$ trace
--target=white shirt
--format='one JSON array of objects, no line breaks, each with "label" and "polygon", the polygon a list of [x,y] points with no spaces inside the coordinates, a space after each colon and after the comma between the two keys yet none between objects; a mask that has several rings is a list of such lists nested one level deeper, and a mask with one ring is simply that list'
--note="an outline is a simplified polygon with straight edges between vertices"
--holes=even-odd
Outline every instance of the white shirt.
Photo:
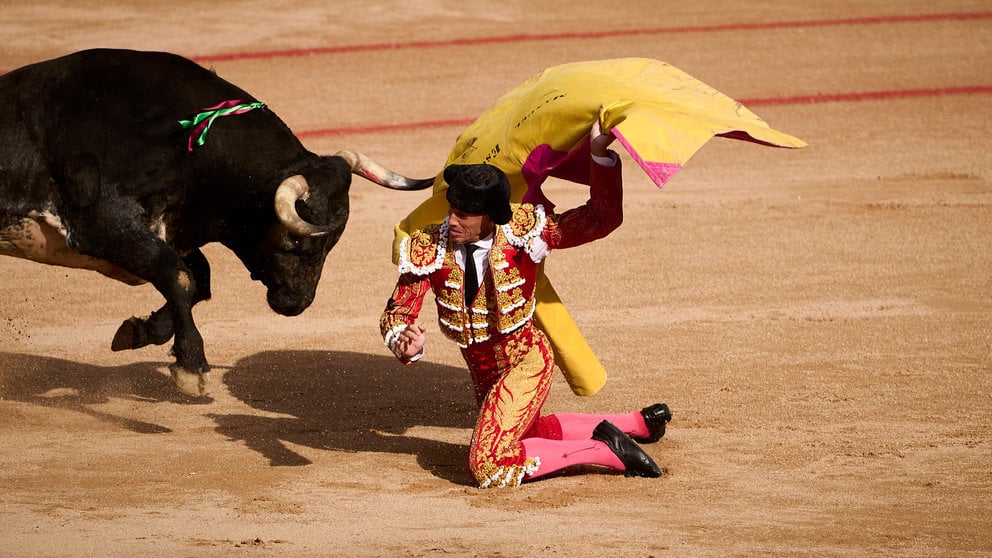
[{"label": "white shirt", "polygon": [[[493,233],[487,237],[471,243],[478,247],[473,253],[473,259],[475,260],[477,275],[477,284],[481,286],[489,266],[489,260],[488,255],[492,248],[495,234]],[[457,264],[464,272],[465,268],[465,254],[464,245],[460,245],[460,248],[456,251],[455,258]]]}]

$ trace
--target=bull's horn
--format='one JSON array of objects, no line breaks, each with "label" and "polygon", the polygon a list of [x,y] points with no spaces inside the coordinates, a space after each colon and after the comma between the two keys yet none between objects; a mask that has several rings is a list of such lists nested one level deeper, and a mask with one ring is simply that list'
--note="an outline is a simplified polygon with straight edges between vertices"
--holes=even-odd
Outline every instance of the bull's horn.
[{"label": "bull's horn", "polygon": [[350,150],[342,150],[335,155],[342,158],[350,165],[352,172],[382,186],[396,190],[420,190],[432,187],[435,178],[419,179],[412,179],[398,174],[384,167],[361,153]]},{"label": "bull's horn", "polygon": [[327,234],[331,231],[331,227],[311,224],[300,217],[296,209],[296,200],[306,200],[309,195],[309,187],[303,175],[294,175],[287,178],[280,184],[275,193],[274,200],[275,211],[280,222],[293,234],[299,236],[319,236]]}]

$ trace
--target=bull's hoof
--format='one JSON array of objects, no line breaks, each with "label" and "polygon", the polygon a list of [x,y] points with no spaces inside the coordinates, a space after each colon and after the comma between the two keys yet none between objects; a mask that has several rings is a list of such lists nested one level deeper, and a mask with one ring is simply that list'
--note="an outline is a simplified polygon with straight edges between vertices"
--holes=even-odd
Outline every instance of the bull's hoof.
[{"label": "bull's hoof", "polygon": [[140,339],[142,336],[144,320],[136,317],[131,317],[123,322],[119,327],[112,341],[111,347],[112,351],[118,351],[136,349],[145,346],[147,342],[142,343]]},{"label": "bull's hoof", "polygon": [[124,321],[119,327],[112,341],[111,348],[114,351],[137,349],[153,344],[160,345],[168,341],[173,335],[171,317],[161,312],[157,312],[143,318],[132,317]]},{"label": "bull's hoof", "polygon": [[185,394],[195,397],[203,397],[210,395],[210,382],[211,376],[210,372],[194,373],[188,371],[176,365],[171,365],[170,369],[172,377],[177,387]]}]

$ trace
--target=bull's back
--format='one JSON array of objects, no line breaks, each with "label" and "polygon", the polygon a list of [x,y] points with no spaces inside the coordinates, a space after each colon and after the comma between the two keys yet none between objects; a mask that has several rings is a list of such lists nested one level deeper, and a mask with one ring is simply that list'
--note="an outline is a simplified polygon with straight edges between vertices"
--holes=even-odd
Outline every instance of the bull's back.
[{"label": "bull's back", "polygon": [[141,123],[155,122],[157,116],[165,116],[172,124],[192,110],[199,108],[205,98],[251,98],[247,93],[192,61],[171,53],[110,49],[92,49],[29,65],[0,76],[0,97],[7,107],[16,107],[21,115],[7,113],[0,116],[4,128],[11,124],[34,126],[46,131],[100,118],[107,128],[120,123],[120,131],[137,131],[136,126],[127,126],[139,117]]},{"label": "bull's back", "polygon": [[0,254],[13,255],[53,264],[94,268],[88,261],[74,263],[61,238],[94,196],[108,195],[107,187],[117,189],[118,197],[140,198],[148,215],[160,214],[186,198],[194,165],[186,149],[186,133],[178,123],[206,105],[232,98],[251,99],[245,92],[189,60],[169,53],[95,49],[29,65],[0,76],[0,189]]},{"label": "bull's back", "polygon": [[[236,98],[251,98],[245,92],[191,61],[169,53],[95,49],[80,52],[25,67],[0,77],[0,106],[14,107],[0,118],[0,134],[4,135],[0,150],[0,160],[18,166],[20,161],[48,165],[54,173],[79,153],[91,154],[106,170],[132,169],[167,158],[175,160],[182,151],[185,134],[177,121],[190,117],[207,103]],[[33,176],[38,169],[33,165],[26,172]]]}]

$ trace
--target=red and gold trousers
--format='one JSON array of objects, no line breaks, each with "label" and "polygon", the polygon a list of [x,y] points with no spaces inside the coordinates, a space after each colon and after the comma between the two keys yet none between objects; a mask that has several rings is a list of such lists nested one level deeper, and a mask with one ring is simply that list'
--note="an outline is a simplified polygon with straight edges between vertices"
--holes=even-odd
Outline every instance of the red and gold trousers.
[{"label": "red and gold trousers", "polygon": [[481,487],[519,486],[526,474],[535,472],[540,463],[537,457],[527,457],[521,440],[534,434],[533,430],[538,426],[541,410],[549,394],[554,370],[554,357],[548,340],[541,331],[529,322],[517,330],[501,338],[478,344],[473,344],[462,350],[462,355],[469,367],[480,411],[470,446],[469,457],[469,469]]}]

